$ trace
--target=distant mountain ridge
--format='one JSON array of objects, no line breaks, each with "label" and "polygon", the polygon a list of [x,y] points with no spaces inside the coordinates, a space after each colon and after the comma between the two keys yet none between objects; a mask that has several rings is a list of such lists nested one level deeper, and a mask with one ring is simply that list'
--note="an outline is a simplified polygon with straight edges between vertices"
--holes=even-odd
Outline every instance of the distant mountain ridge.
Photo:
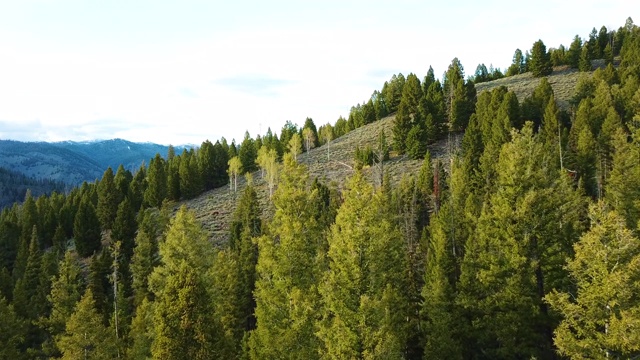
[{"label": "distant mountain ridge", "polygon": [[[0,166],[36,179],[49,179],[62,182],[71,185],[77,185],[85,181],[91,181],[101,178],[105,170],[110,166],[115,171],[121,163],[128,170],[134,171],[139,168],[142,163],[146,163],[158,153],[165,158],[168,151],[168,146],[151,143],[136,143],[121,139],[82,142],[67,141],[50,143],[46,142],[25,142],[10,140],[0,140]],[[184,147],[176,147],[177,152]]]}]

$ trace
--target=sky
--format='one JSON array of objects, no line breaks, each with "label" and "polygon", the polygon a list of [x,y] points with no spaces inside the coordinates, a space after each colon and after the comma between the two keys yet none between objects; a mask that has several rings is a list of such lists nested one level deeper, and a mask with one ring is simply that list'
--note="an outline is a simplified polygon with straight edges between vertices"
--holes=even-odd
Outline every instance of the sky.
[{"label": "sky", "polygon": [[568,46],[576,34],[586,38],[593,27],[616,29],[629,17],[640,20],[640,4],[630,0],[586,0],[574,1],[540,0],[529,2],[504,1],[332,0],[317,1],[117,0],[0,0],[0,138],[27,141],[79,141],[121,138],[133,141],[180,145],[224,138],[240,142],[247,130],[253,138],[270,128],[278,134],[287,119],[301,126],[308,116],[319,126],[347,116],[351,107],[368,100],[393,74],[414,72],[421,80],[431,65],[439,78],[455,56],[459,58],[467,75],[472,75],[479,63],[505,69],[510,65],[516,47],[527,51],[539,38],[549,47]]}]

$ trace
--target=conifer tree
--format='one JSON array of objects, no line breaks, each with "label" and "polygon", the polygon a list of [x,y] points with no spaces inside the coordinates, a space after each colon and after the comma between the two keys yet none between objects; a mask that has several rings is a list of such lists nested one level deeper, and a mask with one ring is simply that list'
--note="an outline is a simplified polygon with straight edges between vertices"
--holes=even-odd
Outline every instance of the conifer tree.
[{"label": "conifer tree", "polygon": [[74,253],[67,251],[60,263],[59,269],[59,273],[55,278],[51,286],[51,291],[48,296],[48,300],[51,306],[51,311],[49,317],[42,320],[42,322],[47,331],[48,335],[53,341],[42,346],[48,356],[53,357],[60,357],[60,351],[55,345],[59,338],[64,333],[66,323],[74,312],[75,308],[83,293],[83,279],[79,261]]},{"label": "conifer tree", "polygon": [[211,285],[211,277],[210,272],[211,262],[213,258],[213,248],[201,226],[195,218],[195,214],[184,206],[182,206],[171,221],[168,229],[166,233],[166,241],[159,243],[159,252],[161,260],[161,264],[155,268],[149,278],[149,285],[152,290],[157,296],[161,295],[167,279],[170,275],[178,272],[181,263],[186,262],[190,267],[194,268],[197,274],[205,279],[204,284],[207,286]]},{"label": "conifer tree", "polygon": [[182,161],[182,156],[175,156],[167,161],[167,195],[168,199],[176,201],[180,200],[181,196],[180,187],[180,165]]},{"label": "conifer tree", "polygon": [[114,182],[116,190],[119,194],[119,198],[122,199],[129,194],[129,190],[130,184],[133,179],[132,173],[128,169],[127,171],[121,163],[117,169],[116,173],[114,177]]},{"label": "conifer tree", "polygon": [[210,190],[216,187],[216,170],[216,155],[215,151],[214,146],[209,140],[205,140],[201,145],[197,153],[197,157],[198,167],[200,170],[199,174],[204,190]]},{"label": "conifer tree", "polygon": [[104,325],[108,324],[108,323],[112,313],[112,287],[109,280],[111,272],[112,261],[111,252],[108,248],[102,248],[102,250],[91,258],[91,262],[89,266],[89,270],[87,288],[91,290],[95,305],[96,310],[103,318]]},{"label": "conifer tree", "polygon": [[313,206],[317,191],[308,191],[308,177],[305,167],[297,164],[291,155],[285,155],[281,181],[273,197],[275,212],[273,219],[265,235],[257,239],[259,253],[256,269],[257,275],[255,292],[257,328],[251,332],[249,342],[251,358],[256,359],[283,357],[313,359],[318,357],[318,342],[314,335],[314,324],[319,299],[316,288],[318,279],[317,261],[320,233],[315,219]]},{"label": "conifer tree", "polygon": [[606,185],[605,198],[608,204],[621,216],[626,220],[626,227],[633,230],[637,229],[640,218],[640,150],[638,146],[640,135],[638,128],[633,128],[633,141],[629,143],[627,134],[621,130],[617,131],[612,140],[613,147],[615,150],[612,157],[612,169],[608,181]]},{"label": "conifer tree", "polygon": [[190,199],[198,195],[202,190],[202,180],[198,166],[197,157],[193,151],[187,152],[183,152],[182,159],[181,159],[179,172],[180,176],[180,195],[187,199]]},{"label": "conifer tree", "polygon": [[567,54],[567,58],[569,65],[573,68],[579,68],[579,62],[582,50],[582,41],[580,37],[576,35],[571,43]]},{"label": "conifer tree", "polygon": [[562,262],[569,255],[572,242],[576,237],[576,233],[565,229],[578,229],[574,214],[579,213],[580,201],[563,182],[555,183],[544,166],[549,156],[534,136],[530,121],[520,133],[512,133],[513,140],[502,148],[498,163],[497,189],[482,210],[475,234],[467,241],[461,272],[457,302],[462,307],[464,316],[469,319],[468,329],[464,332],[472,337],[466,341],[466,352],[475,353],[481,352],[490,357],[518,356],[527,357],[547,357],[551,355],[551,348],[553,320],[542,299],[550,289],[566,286],[561,280],[565,275]]},{"label": "conifer tree", "polygon": [[403,278],[404,260],[402,240],[383,210],[383,199],[379,194],[375,194],[372,186],[367,184],[360,173],[356,173],[349,183],[344,202],[339,210],[329,238],[329,268],[320,287],[323,305],[323,318],[319,326],[318,336],[323,342],[322,352],[324,357],[333,359],[354,358],[371,358],[402,359],[407,335],[405,327],[407,303],[403,293]]},{"label": "conifer tree", "polygon": [[110,230],[116,217],[118,206],[122,198],[116,188],[114,180],[114,175],[110,166],[104,173],[102,178],[98,184],[97,190],[98,194],[98,201],[96,211],[100,223],[103,230]]},{"label": "conifer tree", "polygon": [[582,72],[587,72],[592,70],[592,66],[591,61],[592,59],[591,54],[590,47],[588,43],[585,43],[582,48],[580,55],[578,66],[578,69]]},{"label": "conifer tree", "polygon": [[6,299],[2,296],[0,296],[0,319],[3,319],[0,322],[0,358],[5,359],[17,359],[15,360],[27,359],[27,357],[23,350],[24,336],[24,323],[15,313],[12,305],[8,303]]},{"label": "conifer tree", "polygon": [[86,358],[97,359],[113,359],[117,357],[117,352],[116,341],[111,330],[103,324],[101,315],[96,311],[96,307],[91,290],[89,288],[84,294],[66,324],[65,333],[58,339],[57,344],[62,353],[62,359],[82,359]]},{"label": "conifer tree", "polygon": [[134,239],[136,235],[137,225],[135,217],[135,213],[127,196],[119,205],[115,221],[114,220],[111,236],[112,240],[121,242],[122,246],[122,253],[124,257],[124,261],[128,263],[133,253],[134,243]]},{"label": "conifer tree", "polygon": [[162,203],[167,197],[167,181],[165,160],[157,153],[156,156],[151,160],[147,174],[147,187],[144,193],[144,202],[151,207],[160,207]]},{"label": "conifer tree", "polygon": [[554,291],[546,298],[552,307],[565,317],[555,331],[555,343],[561,355],[573,358],[633,358],[640,354],[640,336],[636,328],[640,322],[640,307],[637,301],[637,295],[640,290],[638,282],[634,280],[640,276],[640,243],[630,230],[625,227],[623,218],[613,211],[608,211],[602,202],[590,208],[591,227],[575,246],[575,255],[567,265],[576,288],[572,292]]},{"label": "conifer tree", "polygon": [[211,300],[205,284],[198,270],[185,261],[179,261],[165,280],[165,284],[157,300],[153,321],[155,334],[151,348],[152,357],[162,359],[211,359],[220,357],[217,347],[216,323],[212,318]]},{"label": "conifer tree", "polygon": [[252,172],[256,170],[256,166],[255,162],[257,155],[257,151],[256,144],[255,140],[251,138],[249,133],[245,132],[244,138],[242,142],[238,151],[238,157],[241,161],[243,172]]},{"label": "conifer tree", "polygon": [[546,47],[542,40],[537,40],[533,45],[531,52],[531,58],[528,64],[528,68],[532,73],[534,77],[539,77],[546,76],[552,73],[552,65],[550,55],[547,51]]},{"label": "conifer tree", "polygon": [[131,261],[132,287],[134,298],[133,304],[137,307],[141,304],[144,299],[150,299],[151,295],[148,285],[148,278],[157,264],[156,255],[156,247],[151,235],[144,229],[140,229],[137,234],[135,240],[136,245],[133,251],[133,255]]},{"label": "conifer tree", "polygon": [[80,203],[73,223],[73,232],[76,250],[81,257],[87,257],[91,255],[96,251],[100,249],[101,243],[100,223],[94,207],[87,195],[84,195]]},{"label": "conifer tree", "polygon": [[423,329],[426,339],[424,346],[424,358],[439,358],[462,359],[462,350],[460,342],[462,333],[460,327],[459,310],[454,306],[456,277],[456,262],[455,245],[452,241],[452,237],[450,233],[454,230],[451,226],[449,219],[453,214],[451,205],[446,202],[432,220],[429,229],[429,246],[426,264],[425,282],[422,291],[422,296],[424,300],[422,311],[423,321]]},{"label": "conifer tree", "polygon": [[145,298],[137,307],[132,322],[129,335],[130,345],[126,353],[129,359],[148,359],[152,357],[151,348],[153,341],[153,326],[154,304]]}]

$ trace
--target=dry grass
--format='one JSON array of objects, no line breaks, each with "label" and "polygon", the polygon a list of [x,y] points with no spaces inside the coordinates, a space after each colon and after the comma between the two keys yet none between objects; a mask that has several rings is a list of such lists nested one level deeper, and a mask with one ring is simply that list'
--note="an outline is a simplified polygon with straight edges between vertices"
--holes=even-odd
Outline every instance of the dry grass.
[{"label": "dry grass", "polygon": [[[559,107],[567,111],[570,107],[569,101],[574,94],[574,90],[581,73],[575,69],[569,69],[565,67],[555,68],[553,73],[547,77],[552,88]],[[484,91],[490,90],[499,86],[505,86],[510,90],[514,91],[520,102],[532,94],[535,88],[539,85],[541,78],[535,78],[530,73],[526,73],[489,82],[477,84],[476,87],[478,94]]]}]

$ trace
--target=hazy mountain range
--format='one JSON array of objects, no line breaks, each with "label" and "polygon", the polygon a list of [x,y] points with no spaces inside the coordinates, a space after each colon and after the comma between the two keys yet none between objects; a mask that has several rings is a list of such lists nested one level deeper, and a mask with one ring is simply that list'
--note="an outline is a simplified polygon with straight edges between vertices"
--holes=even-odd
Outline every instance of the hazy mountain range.
[{"label": "hazy mountain range", "polygon": [[[86,181],[92,181],[100,178],[109,165],[115,171],[120,164],[132,171],[136,170],[143,162],[147,163],[157,153],[166,158],[168,146],[151,143],[136,143],[120,139],[98,141],[82,142],[67,141],[50,143],[44,142],[24,142],[9,140],[0,140],[0,167],[38,179],[48,179],[62,182],[69,185],[76,185]],[[180,149],[184,147],[175,147]]]}]

